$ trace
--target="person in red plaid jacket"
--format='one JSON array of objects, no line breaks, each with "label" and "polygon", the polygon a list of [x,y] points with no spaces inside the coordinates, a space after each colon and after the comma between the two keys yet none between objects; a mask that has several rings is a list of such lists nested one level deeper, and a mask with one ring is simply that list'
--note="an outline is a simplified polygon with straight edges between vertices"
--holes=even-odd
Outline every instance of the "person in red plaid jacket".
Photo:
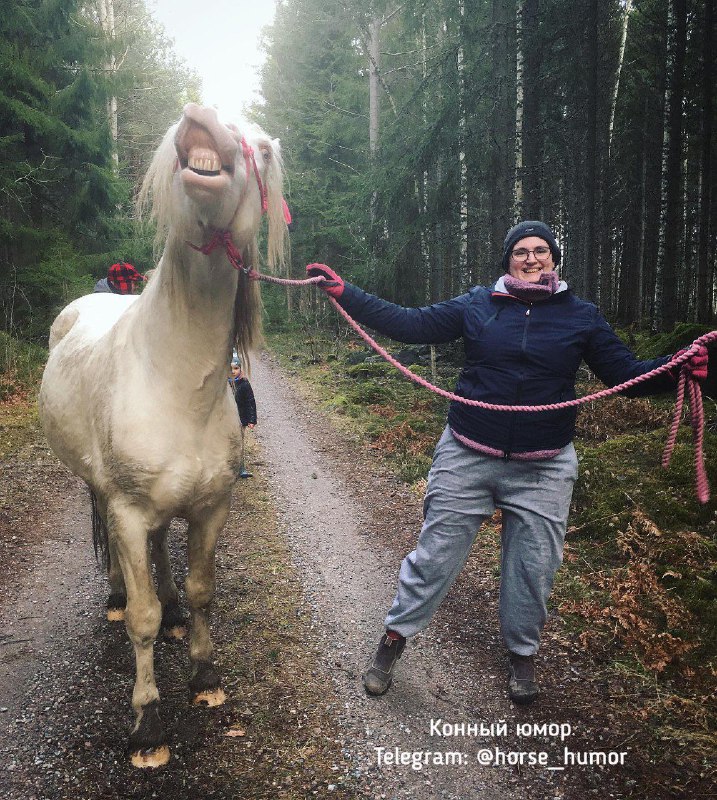
[{"label": "person in red plaid jacket", "polygon": [[94,293],[105,292],[125,295],[130,294],[134,294],[136,286],[142,281],[148,280],[147,278],[136,270],[134,266],[127,262],[120,262],[113,265],[109,268],[107,278],[100,279],[96,284],[94,288]]}]

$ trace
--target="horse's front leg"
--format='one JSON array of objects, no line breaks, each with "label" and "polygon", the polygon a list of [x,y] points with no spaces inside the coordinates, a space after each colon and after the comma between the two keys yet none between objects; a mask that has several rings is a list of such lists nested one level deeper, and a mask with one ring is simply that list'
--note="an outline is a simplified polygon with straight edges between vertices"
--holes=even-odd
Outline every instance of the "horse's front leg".
[{"label": "horse's front leg", "polygon": [[154,588],[151,572],[149,539],[146,522],[141,513],[123,504],[110,505],[108,517],[110,539],[114,544],[124,578],[127,594],[125,621],[128,634],[135,650],[136,676],[132,699],[132,705],[137,719],[129,739],[130,754],[133,765],[139,767],[157,767],[167,763],[170,755],[159,713],[159,693],[154,678],[153,646],[160,627],[162,608]]},{"label": "horse's front leg", "polygon": [[220,675],[212,661],[213,648],[209,627],[209,611],[214,597],[216,584],[215,573],[215,549],[218,536],[227,519],[231,499],[228,495],[218,504],[200,513],[189,521],[188,538],[188,573],[185,586],[191,614],[191,622],[189,643],[191,674],[189,687],[194,703],[205,703],[210,706],[222,705],[226,697],[220,685]]},{"label": "horse's front leg", "polygon": [[185,637],[187,632],[187,621],[179,603],[178,589],[172,575],[167,540],[167,534],[168,526],[152,532],[151,536],[152,548],[152,559],[154,564],[157,583],[157,593],[162,606],[161,630],[164,637],[171,639],[181,639]]}]

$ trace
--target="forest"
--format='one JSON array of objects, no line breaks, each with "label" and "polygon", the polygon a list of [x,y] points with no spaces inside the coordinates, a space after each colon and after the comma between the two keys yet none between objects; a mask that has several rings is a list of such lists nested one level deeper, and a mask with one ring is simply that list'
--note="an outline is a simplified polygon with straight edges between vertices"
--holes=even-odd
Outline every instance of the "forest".
[{"label": "forest", "polygon": [[[715,315],[717,220],[715,136],[714,0],[415,0],[365,3],[354,0],[279,0],[274,24],[265,30],[261,104],[248,111],[272,135],[281,139],[294,218],[292,273],[301,276],[305,263],[321,259],[366,288],[401,303],[419,305],[446,298],[498,277],[503,234],[519,218],[539,218],[553,225],[564,253],[562,275],[580,296],[598,303],[611,322],[652,332],[671,331],[678,321],[710,325]],[[142,0],[12,0],[0,20],[0,203],[0,311],[4,332],[42,343],[52,315],[121,257],[151,267],[151,236],[134,223],[131,205],[147,160],[161,135],[188,99],[201,99],[201,80],[174,55],[171,43]]]},{"label": "forest", "polygon": [[0,330],[15,337],[46,345],[50,322],[59,309],[76,297],[91,291],[95,280],[105,276],[109,265],[123,258],[146,269],[152,266],[151,236],[134,222],[133,199],[151,155],[168,126],[179,117],[185,101],[199,98],[200,81],[174,54],[171,42],[150,15],[143,0],[14,0],[3,4],[0,31]]},{"label": "forest", "polygon": [[715,204],[714,69],[714,1],[675,0],[552,0],[454,0],[362,3],[288,0],[279,4],[275,25],[267,33],[263,89],[266,103],[258,112],[267,129],[281,137],[291,183],[290,197],[297,224],[293,239],[297,275],[306,261],[323,260],[364,287],[402,303],[420,305],[449,297],[498,277],[504,232],[519,218],[544,219],[556,229],[564,254],[563,276],[580,295],[597,303],[612,322],[654,331],[670,331],[678,320],[709,324],[714,316]]},{"label": "forest", "polygon": [[[349,281],[397,303],[420,306],[447,299],[500,277],[504,233],[519,219],[542,219],[554,229],[562,250],[561,275],[580,297],[594,302],[642,359],[673,352],[717,325],[717,159],[714,0],[277,0],[275,21],[262,32],[261,99],[246,114],[281,142],[285,196],[291,211],[289,277],[304,278],[306,263],[324,261]],[[152,0],[3,0],[0,30],[0,461],[10,479],[0,483],[0,512],[46,534],[30,512],[35,483],[53,485],[38,465],[41,439],[35,400],[53,318],[69,301],[89,292],[114,261],[129,260],[143,273],[155,265],[154,231],[135,217],[135,198],[152,153],[187,101],[202,101],[202,78],[177,56],[173,42],[152,15]],[[701,507],[694,497],[694,458],[687,425],[682,425],[670,470],[659,470],[672,397],[647,400],[616,397],[579,415],[576,442],[582,471],[573,499],[566,558],[553,594],[571,651],[590,652],[595,671],[579,685],[597,693],[595,707],[621,716],[642,759],[640,798],[709,796],[695,788],[713,780],[715,655],[717,648],[714,500]],[[268,346],[287,383],[301,385],[308,413],[350,444],[353,454],[379,462],[418,498],[445,420],[445,402],[408,383],[358,344],[317,290],[262,288]],[[410,348],[404,361],[415,373],[452,388],[462,358],[451,343],[431,351]],[[704,448],[713,492],[717,490],[717,370],[712,363],[706,390]],[[500,570],[466,581],[467,608],[482,608]],[[275,591],[261,536],[256,564],[271,597]],[[500,533],[483,538],[481,558],[497,556]],[[590,374],[580,370],[579,394],[601,389]],[[15,559],[15,531],[5,522],[6,541]],[[372,492],[372,468],[356,477]],[[253,500],[269,513],[263,493]]]}]

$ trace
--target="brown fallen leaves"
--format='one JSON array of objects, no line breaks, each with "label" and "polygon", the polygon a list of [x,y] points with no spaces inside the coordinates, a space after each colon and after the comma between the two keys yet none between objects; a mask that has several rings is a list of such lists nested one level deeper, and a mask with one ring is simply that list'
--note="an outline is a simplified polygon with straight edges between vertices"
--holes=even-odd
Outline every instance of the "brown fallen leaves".
[{"label": "brown fallen leaves", "polygon": [[[661,672],[670,664],[679,666],[680,657],[697,647],[700,643],[695,634],[695,620],[679,597],[671,591],[665,581],[682,579],[682,570],[694,569],[707,555],[705,540],[692,530],[664,534],[644,512],[636,508],[631,513],[631,518],[625,529],[617,533],[617,548],[626,561],[623,566],[594,573],[591,581],[595,589],[611,598],[608,604],[596,600],[566,601],[561,606],[561,612],[579,614],[591,623],[579,637],[583,646],[596,650],[609,648],[611,644],[618,644],[638,654],[642,665],[652,672]],[[664,565],[674,564],[675,554],[679,554],[679,566],[671,569]]]}]

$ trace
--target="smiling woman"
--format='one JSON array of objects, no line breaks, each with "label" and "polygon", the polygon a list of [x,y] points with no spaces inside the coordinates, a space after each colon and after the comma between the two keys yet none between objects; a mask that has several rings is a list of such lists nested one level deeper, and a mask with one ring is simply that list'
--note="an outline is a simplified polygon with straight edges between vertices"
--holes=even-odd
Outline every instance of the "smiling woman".
[{"label": "smiling woman", "polygon": [[[595,306],[576,297],[554,271],[562,255],[549,225],[527,219],[511,228],[505,237],[502,264],[506,273],[492,286],[477,286],[455,298],[423,308],[404,308],[375,297],[344,281],[326,265],[310,264],[307,273],[328,279],[322,286],[351,317],[403,343],[441,344],[462,338],[466,356],[444,431],[436,447],[424,505],[424,522],[415,550],[404,559],[400,569],[397,594],[384,622],[386,630],[362,681],[370,695],[383,695],[392,686],[394,670],[409,638],[426,628],[467,560],[477,532],[498,507],[502,511],[500,615],[501,630],[508,653],[508,695],[514,703],[532,703],[540,693],[534,665],[554,578],[560,564],[578,462],[573,444],[576,409],[559,405],[575,398],[576,375],[583,360],[606,385],[616,386],[666,364],[670,357],[640,362],[623,344]],[[677,382],[668,371],[629,390],[631,396],[672,390]],[[549,406],[537,414],[525,410],[525,406]],[[509,412],[484,407],[490,403],[510,407]],[[687,363],[688,370],[699,366],[696,360]]]}]

